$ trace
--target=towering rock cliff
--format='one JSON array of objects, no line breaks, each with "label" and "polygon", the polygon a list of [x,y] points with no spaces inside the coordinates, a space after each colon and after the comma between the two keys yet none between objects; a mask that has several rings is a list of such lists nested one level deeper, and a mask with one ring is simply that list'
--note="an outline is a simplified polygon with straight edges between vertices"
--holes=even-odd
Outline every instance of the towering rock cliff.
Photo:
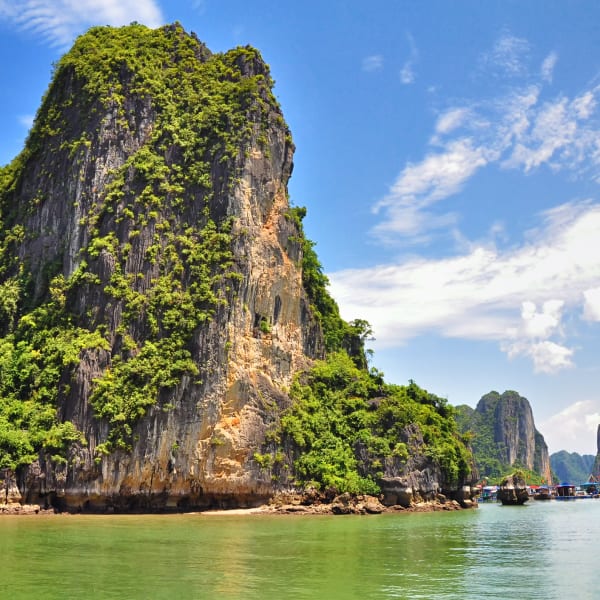
[{"label": "towering rock cliff", "polygon": [[527,399],[512,391],[506,391],[501,395],[497,392],[491,392],[481,398],[475,410],[467,406],[459,406],[461,430],[472,432],[474,436],[472,444],[476,462],[482,475],[497,476],[508,469],[515,467],[524,468],[537,473],[547,482],[551,481],[550,459],[547,446],[542,435],[536,430],[531,407]]},{"label": "towering rock cliff", "polygon": [[[270,73],[256,51],[246,48],[214,56],[197,40],[175,25],[155,32],[136,25],[121,31],[98,27],[81,38],[59,64],[23,154],[4,171],[3,217],[5,229],[3,263],[4,287],[19,290],[19,306],[38,308],[28,323],[19,325],[17,337],[25,338],[24,327],[38,327],[40,337],[53,337],[79,350],[73,362],[60,347],[58,363],[71,366],[58,375],[60,422],[71,421],[87,442],[65,459],[77,467],[67,469],[63,462],[36,464],[25,473],[23,487],[28,500],[52,488],[69,504],[144,491],[143,500],[151,503],[153,494],[187,502],[200,493],[207,503],[213,495],[261,496],[271,488],[247,460],[261,440],[273,403],[285,401],[280,390],[290,386],[292,374],[323,353],[323,340],[302,285],[300,235],[290,214],[285,188],[292,169],[293,148],[288,130],[270,90]],[[34,360],[38,371],[49,371],[49,359],[41,355]],[[5,331],[16,327],[16,309],[4,322]],[[30,354],[49,350],[32,347]]]},{"label": "towering rock cliff", "polygon": [[[326,281],[302,232],[300,209],[289,208],[287,192],[294,150],[291,137],[273,93],[269,70],[256,50],[246,47],[215,55],[177,24],[153,31],[136,24],[119,29],[98,26],[80,38],[59,62],[22,154],[0,171],[0,464],[6,490],[28,502],[48,502],[72,509],[154,509],[255,504],[269,497],[278,484],[261,459],[266,436],[293,401],[288,394],[294,375],[330,351],[346,349],[362,368],[360,337],[364,330],[341,322],[336,305],[325,292]],[[422,468],[432,467],[439,476],[429,490],[438,490],[445,475],[439,463],[423,455]],[[456,486],[467,472],[461,465],[450,478]],[[293,485],[293,464],[288,460],[289,473],[283,483]],[[372,396],[382,386],[372,376]],[[404,460],[396,459],[395,476]]]}]

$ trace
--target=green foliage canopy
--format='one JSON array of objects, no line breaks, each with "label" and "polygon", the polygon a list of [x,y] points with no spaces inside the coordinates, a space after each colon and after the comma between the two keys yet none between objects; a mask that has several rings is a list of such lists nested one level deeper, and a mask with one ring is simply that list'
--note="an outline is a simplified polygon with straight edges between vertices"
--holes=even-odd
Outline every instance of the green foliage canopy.
[{"label": "green foliage canopy", "polygon": [[421,454],[432,459],[440,465],[447,482],[454,483],[469,473],[469,453],[458,433],[452,410],[445,400],[427,392],[412,382],[407,386],[384,384],[380,373],[359,368],[345,351],[330,353],[325,361],[317,361],[311,370],[297,378],[291,389],[294,404],[282,417],[279,428],[271,432],[273,461],[291,446],[293,450],[295,470],[299,483],[355,493],[378,493],[377,479],[391,469],[402,469],[412,454]]}]

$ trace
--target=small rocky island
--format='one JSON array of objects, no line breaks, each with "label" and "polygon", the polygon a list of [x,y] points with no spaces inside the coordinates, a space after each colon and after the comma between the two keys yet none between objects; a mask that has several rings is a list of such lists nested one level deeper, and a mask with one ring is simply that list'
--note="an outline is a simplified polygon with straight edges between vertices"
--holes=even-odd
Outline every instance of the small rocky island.
[{"label": "small rocky island", "polygon": [[497,496],[498,501],[502,503],[502,505],[522,505],[529,500],[529,495],[526,481],[522,473],[516,472],[502,479],[502,481],[498,489]]}]

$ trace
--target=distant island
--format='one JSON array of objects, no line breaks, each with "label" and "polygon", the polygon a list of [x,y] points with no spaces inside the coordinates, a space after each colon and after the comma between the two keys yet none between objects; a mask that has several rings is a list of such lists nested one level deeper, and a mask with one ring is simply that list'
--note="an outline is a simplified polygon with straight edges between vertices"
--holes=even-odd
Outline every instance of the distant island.
[{"label": "distant island", "polygon": [[577,453],[570,453],[564,450],[550,455],[550,459],[552,470],[559,482],[566,482],[577,483],[587,481],[590,476],[593,472],[596,455],[581,455]]},{"label": "distant island", "polygon": [[465,405],[457,406],[457,420],[461,431],[471,436],[471,443],[477,468],[480,478],[496,481],[517,469],[521,470],[526,476],[529,483],[552,482],[550,459],[547,446],[542,435],[535,427],[532,410],[528,400],[514,391],[506,391],[501,394],[493,390],[481,398],[475,409]]}]

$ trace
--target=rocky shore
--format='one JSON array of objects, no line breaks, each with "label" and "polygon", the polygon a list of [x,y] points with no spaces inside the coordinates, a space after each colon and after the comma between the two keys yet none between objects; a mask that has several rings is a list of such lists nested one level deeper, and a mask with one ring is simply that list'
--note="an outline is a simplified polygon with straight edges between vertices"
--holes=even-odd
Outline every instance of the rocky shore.
[{"label": "rocky shore", "polygon": [[336,496],[331,499],[315,497],[309,493],[300,495],[281,495],[276,497],[266,506],[261,508],[259,512],[273,514],[330,514],[337,515],[356,514],[360,515],[405,512],[418,512],[451,511],[477,507],[477,503],[466,499],[462,504],[455,500],[450,500],[440,495],[434,500],[412,503],[408,505],[395,504],[391,505],[383,504],[379,497],[367,495],[352,495],[347,493]]},{"label": "rocky shore", "polygon": [[46,509],[34,504],[29,504],[11,503],[9,504],[0,504],[0,515],[26,515],[49,514],[55,514],[55,509]]},{"label": "rocky shore", "polygon": [[[378,497],[366,495],[352,495],[347,493],[336,496],[331,499],[324,498],[305,493],[306,494],[282,494],[275,497],[270,503],[251,508],[213,509],[198,511],[198,514],[209,515],[244,515],[248,514],[295,515],[370,515],[386,513],[413,513],[443,511],[452,511],[473,508],[477,508],[477,503],[472,501],[466,501],[461,504],[455,500],[449,500],[442,497],[432,501],[417,502],[408,506],[398,505],[385,506]],[[71,514],[58,512],[52,508],[45,508],[35,504],[6,503],[0,505],[0,515],[32,515]],[[107,514],[114,514],[114,511],[107,511]]]}]

